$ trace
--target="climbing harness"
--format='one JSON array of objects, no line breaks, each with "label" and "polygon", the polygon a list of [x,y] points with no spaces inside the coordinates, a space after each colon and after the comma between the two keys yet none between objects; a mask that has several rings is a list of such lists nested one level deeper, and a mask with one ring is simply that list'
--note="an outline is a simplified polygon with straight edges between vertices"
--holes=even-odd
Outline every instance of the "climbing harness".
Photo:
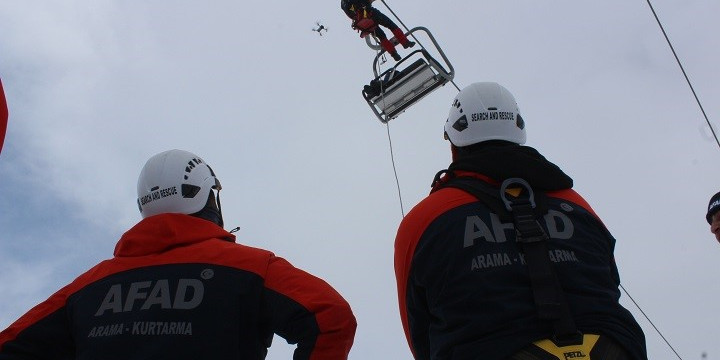
[{"label": "climbing harness", "polygon": [[[454,187],[471,194],[488,207],[502,219],[512,219],[516,232],[516,241],[524,255],[538,316],[542,320],[551,322],[554,330],[552,341],[558,347],[583,344],[583,334],[577,330],[557,276],[548,253],[547,241],[549,237],[537,220],[548,212],[547,202],[543,193],[536,194],[526,180],[519,178],[509,178],[503,181],[499,190],[477,179],[469,177],[452,177],[440,187]],[[436,174],[436,181],[440,177]]]}]

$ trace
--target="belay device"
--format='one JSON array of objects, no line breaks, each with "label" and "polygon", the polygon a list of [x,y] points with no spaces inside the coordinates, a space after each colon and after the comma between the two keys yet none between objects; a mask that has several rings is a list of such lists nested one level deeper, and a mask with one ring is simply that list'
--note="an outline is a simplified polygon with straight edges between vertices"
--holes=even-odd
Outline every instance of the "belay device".
[{"label": "belay device", "polygon": [[374,79],[362,90],[362,95],[375,114],[382,123],[386,123],[396,117],[425,96],[454,79],[454,69],[430,31],[424,27],[415,27],[406,33],[407,38],[412,37],[416,39],[418,35],[424,34],[431,42],[443,61],[440,62],[426,49],[418,41],[419,49],[412,51],[393,66],[383,72],[379,72],[379,60],[386,54],[377,43],[373,43],[370,36],[365,37],[368,46],[378,51],[373,63]]}]

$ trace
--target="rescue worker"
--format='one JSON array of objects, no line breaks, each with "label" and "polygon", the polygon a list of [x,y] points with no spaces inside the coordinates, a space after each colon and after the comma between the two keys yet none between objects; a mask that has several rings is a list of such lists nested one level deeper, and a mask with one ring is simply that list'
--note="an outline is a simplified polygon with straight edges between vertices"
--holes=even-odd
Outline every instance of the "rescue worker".
[{"label": "rescue worker", "polygon": [[116,246],[113,258],[101,262],[28,312],[0,334],[0,359],[264,359],[275,333],[296,346],[293,359],[347,360],[353,341],[357,323],[348,303],[326,282],[293,266],[285,260],[268,251],[235,243],[235,236],[223,229],[223,219],[219,199],[220,183],[213,171],[201,158],[187,151],[169,150],[151,157],[141,171],[137,186],[137,202],[143,219],[122,236]]},{"label": "rescue worker", "polygon": [[444,129],[450,145],[453,160],[448,169],[436,174],[431,193],[411,210],[400,224],[395,243],[395,268],[401,319],[414,359],[453,360],[527,360],[581,358],[612,360],[647,360],[644,334],[632,315],[619,304],[619,277],[613,254],[615,240],[586,201],[572,189],[573,180],[534,149],[523,145],[526,140],[525,124],[513,95],[498,83],[473,83],[459,92],[452,105]]},{"label": "rescue worker", "polygon": [[709,223],[711,232],[715,235],[717,241],[720,242],[720,192],[718,192],[710,199],[707,212],[706,217],[707,222]]},{"label": "rescue worker", "polygon": [[374,0],[341,0],[341,8],[349,18],[353,20],[352,25],[353,29],[359,30],[362,38],[369,33],[374,34],[380,41],[380,46],[393,57],[396,61],[402,60],[400,56],[397,52],[393,43],[388,39],[386,33],[377,25],[381,25],[391,30],[393,34],[400,44],[406,49],[414,46],[415,42],[409,40],[400,27],[395,24],[392,20],[371,5]]}]

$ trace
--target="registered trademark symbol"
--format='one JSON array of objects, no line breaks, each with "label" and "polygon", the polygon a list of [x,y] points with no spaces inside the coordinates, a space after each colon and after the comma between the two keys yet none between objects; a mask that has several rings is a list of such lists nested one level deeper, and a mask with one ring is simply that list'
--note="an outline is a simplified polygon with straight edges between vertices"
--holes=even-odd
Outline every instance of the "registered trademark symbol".
[{"label": "registered trademark symbol", "polygon": [[211,269],[206,269],[202,271],[200,275],[202,279],[208,280],[214,277],[214,271]]}]

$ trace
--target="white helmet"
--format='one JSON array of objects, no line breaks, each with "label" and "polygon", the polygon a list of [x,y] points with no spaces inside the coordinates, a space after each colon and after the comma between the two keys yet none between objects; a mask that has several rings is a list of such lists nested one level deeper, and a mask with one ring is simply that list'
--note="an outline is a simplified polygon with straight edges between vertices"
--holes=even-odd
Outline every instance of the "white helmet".
[{"label": "white helmet", "polygon": [[462,147],[490,140],[503,140],[520,144],[524,144],[526,140],[525,125],[514,97],[505,87],[493,82],[480,82],[472,84],[460,91],[454,100],[449,112],[448,118],[444,127],[446,138],[455,146]]},{"label": "white helmet", "polygon": [[138,180],[137,189],[138,196],[137,201],[139,209],[143,218],[163,213],[195,214],[204,208],[210,195],[211,189],[221,190],[220,183],[211,168],[198,156],[184,150],[170,150],[158,154],[150,158],[143,167]]}]

